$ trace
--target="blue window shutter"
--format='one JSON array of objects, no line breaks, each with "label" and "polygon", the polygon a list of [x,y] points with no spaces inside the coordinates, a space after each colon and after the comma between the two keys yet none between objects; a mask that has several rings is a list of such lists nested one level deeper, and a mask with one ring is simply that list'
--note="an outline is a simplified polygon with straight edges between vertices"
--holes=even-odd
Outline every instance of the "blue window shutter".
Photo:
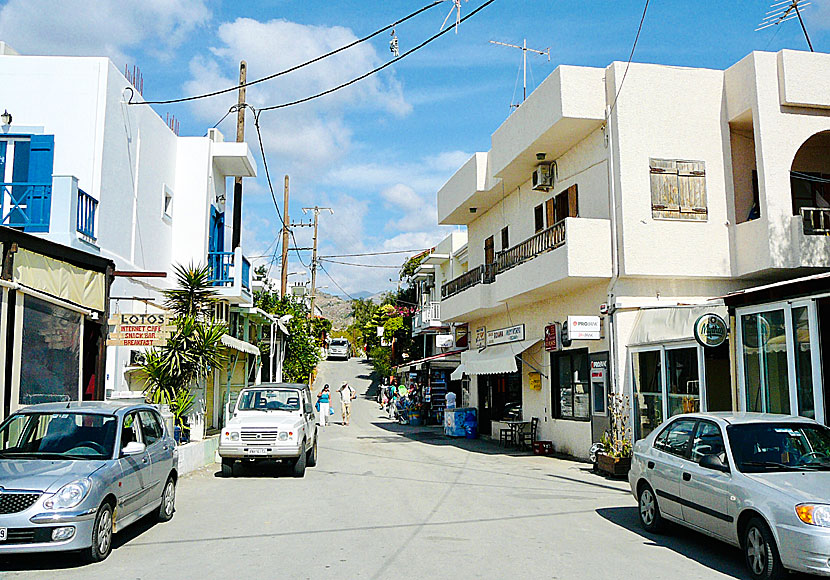
[{"label": "blue window shutter", "polygon": [[32,135],[30,143],[28,177],[28,181],[35,185],[30,188],[27,202],[28,214],[31,223],[24,230],[31,232],[49,232],[51,205],[51,193],[54,153],[54,135]]}]

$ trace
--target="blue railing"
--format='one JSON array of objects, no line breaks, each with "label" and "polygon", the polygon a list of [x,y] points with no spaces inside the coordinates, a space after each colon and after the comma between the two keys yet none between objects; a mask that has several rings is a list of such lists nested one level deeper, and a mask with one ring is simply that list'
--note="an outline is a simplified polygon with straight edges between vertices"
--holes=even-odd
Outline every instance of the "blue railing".
[{"label": "blue railing", "polygon": [[250,290],[250,262],[243,255],[242,266],[242,284],[244,288]]},{"label": "blue railing", "polygon": [[208,263],[211,273],[211,284],[214,286],[233,286],[233,278],[231,275],[231,270],[234,260],[234,252],[208,252]]},{"label": "blue railing", "polygon": [[52,187],[51,183],[15,182],[0,182],[0,225],[23,229],[24,231],[45,233],[49,231]]},{"label": "blue railing", "polygon": [[97,200],[82,190],[78,189],[78,196],[77,223],[76,229],[80,234],[92,240],[96,240],[95,231],[95,219],[98,202]]}]

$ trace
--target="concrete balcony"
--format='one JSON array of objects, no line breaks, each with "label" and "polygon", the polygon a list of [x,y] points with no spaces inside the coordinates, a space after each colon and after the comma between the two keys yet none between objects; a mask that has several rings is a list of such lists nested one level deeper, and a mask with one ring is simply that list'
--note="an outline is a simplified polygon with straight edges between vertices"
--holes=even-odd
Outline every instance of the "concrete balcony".
[{"label": "concrete balcony", "polygon": [[568,293],[611,276],[611,244],[610,221],[605,219],[568,218],[497,255],[493,264],[477,267],[442,286],[442,316],[445,322],[464,322],[484,315],[499,308],[508,301],[511,305],[529,303],[550,298],[554,295]]},{"label": "concrete balcony", "polygon": [[431,302],[426,306],[417,310],[413,318],[413,325],[412,332],[413,336],[428,333],[434,333],[448,328],[448,325],[441,320],[441,302]]},{"label": "concrete balcony", "polygon": [[244,257],[241,246],[232,252],[208,252],[208,264],[211,270],[211,282],[217,292],[219,298],[235,304],[253,304],[253,298],[251,287],[251,281],[250,262]]}]

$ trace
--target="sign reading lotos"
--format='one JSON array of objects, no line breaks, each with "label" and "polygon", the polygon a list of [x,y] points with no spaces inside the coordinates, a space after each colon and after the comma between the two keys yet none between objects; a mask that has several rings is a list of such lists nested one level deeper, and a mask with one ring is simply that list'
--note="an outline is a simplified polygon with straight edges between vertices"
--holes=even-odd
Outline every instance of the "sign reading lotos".
[{"label": "sign reading lotos", "polygon": [[108,323],[110,327],[106,346],[128,346],[141,347],[164,346],[169,336],[175,329],[175,325],[171,325],[169,315],[161,313],[119,313],[109,319]]}]

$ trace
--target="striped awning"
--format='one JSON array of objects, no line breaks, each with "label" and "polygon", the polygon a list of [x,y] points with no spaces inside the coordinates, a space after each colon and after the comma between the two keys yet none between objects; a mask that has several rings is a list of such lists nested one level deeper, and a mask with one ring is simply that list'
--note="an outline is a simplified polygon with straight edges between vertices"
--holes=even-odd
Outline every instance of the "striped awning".
[{"label": "striped awning", "polygon": [[260,356],[260,350],[254,345],[233,337],[225,333],[221,338],[221,343],[226,347],[245,353]]}]

